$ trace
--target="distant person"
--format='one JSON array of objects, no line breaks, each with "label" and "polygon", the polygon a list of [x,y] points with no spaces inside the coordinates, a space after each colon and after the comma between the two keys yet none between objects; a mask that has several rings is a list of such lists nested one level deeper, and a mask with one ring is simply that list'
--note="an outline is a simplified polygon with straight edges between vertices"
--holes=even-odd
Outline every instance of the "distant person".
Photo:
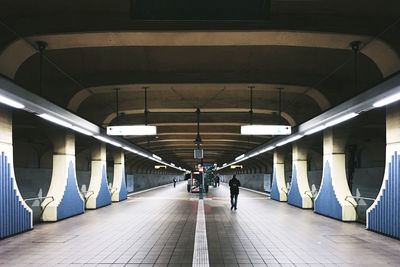
[{"label": "distant person", "polygon": [[176,178],[173,178],[173,183],[174,189],[176,186],[176,182],[177,182]]},{"label": "distant person", "polygon": [[219,188],[220,182],[220,177],[218,176],[216,176],[216,184]]},{"label": "distant person", "polygon": [[241,186],[240,182],[236,177],[236,175],[233,175],[233,178],[229,180],[230,192],[231,206],[231,210],[233,209],[237,210],[237,202],[239,191],[239,187]]}]

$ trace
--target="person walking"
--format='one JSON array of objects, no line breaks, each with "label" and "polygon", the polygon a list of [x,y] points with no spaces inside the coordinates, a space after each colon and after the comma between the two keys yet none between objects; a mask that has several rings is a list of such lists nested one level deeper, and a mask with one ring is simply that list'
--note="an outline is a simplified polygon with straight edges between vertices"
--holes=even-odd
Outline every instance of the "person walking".
[{"label": "person walking", "polygon": [[176,178],[173,178],[173,183],[174,189],[176,186],[176,182],[177,182]]},{"label": "person walking", "polygon": [[216,179],[216,186],[219,187],[220,183],[220,178],[217,174]]},{"label": "person walking", "polygon": [[233,209],[237,210],[237,202],[239,191],[239,187],[241,186],[240,182],[236,177],[236,175],[233,175],[232,180],[231,178],[229,182],[230,190],[231,207],[231,211]]}]

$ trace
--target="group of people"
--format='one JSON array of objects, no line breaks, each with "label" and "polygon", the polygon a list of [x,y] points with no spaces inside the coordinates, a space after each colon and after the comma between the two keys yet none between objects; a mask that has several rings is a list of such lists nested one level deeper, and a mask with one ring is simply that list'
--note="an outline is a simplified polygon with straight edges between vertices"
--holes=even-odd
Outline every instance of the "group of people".
[{"label": "group of people", "polygon": [[[233,175],[232,179],[229,180],[230,194],[231,210],[237,210],[237,203],[239,192],[239,188],[241,185],[240,181],[236,178],[236,175]],[[215,183],[216,186],[219,186],[220,181],[219,180],[219,176],[216,176]],[[177,182],[176,178],[173,178],[173,183],[174,189],[176,186],[176,182]]]}]

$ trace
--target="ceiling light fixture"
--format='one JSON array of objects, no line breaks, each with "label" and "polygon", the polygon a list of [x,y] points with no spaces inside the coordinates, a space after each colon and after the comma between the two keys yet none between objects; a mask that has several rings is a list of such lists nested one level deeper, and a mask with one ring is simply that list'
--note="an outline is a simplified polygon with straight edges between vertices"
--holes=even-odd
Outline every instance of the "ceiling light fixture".
[{"label": "ceiling light fixture", "polygon": [[348,120],[355,117],[359,115],[360,114],[356,113],[352,112],[352,113],[347,114],[340,117],[329,122],[325,124],[326,127],[330,127],[338,124]]},{"label": "ceiling light fixture", "polygon": [[155,165],[154,167],[155,169],[159,169],[164,168],[165,169],[168,167],[164,165]]},{"label": "ceiling light fixture", "polygon": [[23,104],[9,98],[4,96],[0,95],[0,103],[2,103],[9,106],[19,109],[23,109],[26,107]]},{"label": "ceiling light fixture", "polygon": [[281,146],[292,142],[300,139],[304,136],[302,135],[298,134],[300,135],[296,135],[283,141],[276,144],[276,146]]},{"label": "ceiling light fixture", "polygon": [[51,115],[45,113],[37,115],[42,118],[58,125],[63,126],[69,128],[73,127],[72,126],[72,124],[61,119],[55,117]]},{"label": "ceiling light fixture", "polygon": [[157,134],[157,130],[156,126],[144,125],[126,125],[122,126],[108,126],[107,129],[107,135],[116,136],[133,135],[138,136],[155,135]]},{"label": "ceiling light fixture", "polygon": [[154,154],[152,154],[152,157],[156,159],[161,161],[162,159],[162,158]]},{"label": "ceiling light fixture", "polygon": [[102,136],[97,136],[99,135],[95,136],[93,136],[97,139],[104,142],[108,143],[117,147],[120,147],[123,146],[119,143],[115,141],[114,141]]},{"label": "ceiling light fixture", "polygon": [[312,129],[305,132],[304,135],[310,135],[323,130],[326,129],[327,126],[323,125],[319,125],[321,126],[318,126]]},{"label": "ceiling light fixture", "polygon": [[76,126],[72,126],[71,129],[80,133],[85,134],[83,135],[93,136],[93,133],[80,127]]},{"label": "ceiling light fixture", "polygon": [[291,133],[291,127],[286,125],[245,125],[241,126],[241,134],[244,135],[290,135]]},{"label": "ceiling light fixture", "polygon": [[[373,107],[380,107],[385,106],[400,100],[400,92],[395,94],[394,94],[390,96],[384,98],[374,103],[373,102]],[[400,89],[400,85],[398,88]]]},{"label": "ceiling light fixture", "polygon": [[145,124],[143,125],[118,125],[121,123],[119,119],[119,97],[119,88],[116,88],[116,121],[117,125],[109,126],[107,128],[107,135],[114,136],[148,136],[157,134],[157,127],[155,126],[148,125],[148,113],[149,113],[147,105],[147,91],[148,87],[143,87],[145,96],[144,98],[145,102],[144,106]]},{"label": "ceiling light fixture", "polygon": [[235,158],[235,161],[239,160],[245,157],[245,154],[243,154]]},{"label": "ceiling light fixture", "polygon": [[277,125],[270,125],[254,124],[253,126],[253,92],[254,86],[249,86],[250,92],[250,108],[249,112],[250,116],[250,124],[248,125],[242,125],[241,128],[241,135],[290,135],[291,133],[291,126],[286,125],[282,125],[281,108],[282,88],[278,88],[279,92],[279,114],[278,112],[279,121]]}]

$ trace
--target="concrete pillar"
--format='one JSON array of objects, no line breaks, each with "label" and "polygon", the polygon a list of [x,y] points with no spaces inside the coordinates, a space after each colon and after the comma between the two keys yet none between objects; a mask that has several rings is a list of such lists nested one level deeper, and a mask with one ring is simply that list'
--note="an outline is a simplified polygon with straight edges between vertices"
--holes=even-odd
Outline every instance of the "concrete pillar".
[{"label": "concrete pillar", "polygon": [[287,189],[285,180],[284,165],[284,154],[281,152],[276,150],[274,151],[273,160],[273,178],[271,192],[271,198],[278,201],[283,201],[281,202],[287,201]]},{"label": "concrete pillar", "polygon": [[51,137],[53,141],[53,148],[54,152],[53,157],[53,167],[51,183],[47,196],[53,198],[47,199],[42,203],[43,212],[42,217],[42,221],[58,221],[84,212],[84,200],[79,191],[76,177],[75,158],[75,136],[71,133],[60,133],[58,134],[53,134]]},{"label": "concrete pillar", "polygon": [[103,143],[98,143],[92,148],[91,171],[91,176],[88,191],[86,195],[86,209],[96,209],[111,204],[111,197],[110,193],[108,189],[106,167],[106,145]]},{"label": "concrete pillar", "polygon": [[313,201],[308,181],[307,164],[307,151],[304,145],[302,145],[299,143],[295,143],[293,146],[292,163],[292,178],[290,190],[288,194],[288,203],[295,206],[302,208],[313,208]]},{"label": "concrete pillar", "polygon": [[0,239],[26,231],[33,228],[33,221],[32,210],[25,203],[19,191],[16,181],[14,172],[13,159],[12,127],[12,111],[6,108],[0,107]]},{"label": "concrete pillar", "polygon": [[113,181],[112,192],[111,196],[113,202],[118,202],[127,199],[127,192],[125,178],[125,164],[124,151],[120,150],[114,153],[114,176]]},{"label": "concrete pillar", "polygon": [[345,165],[345,146],[346,138],[342,135],[333,132],[333,129],[329,129],[324,132],[323,152],[324,150],[323,160],[324,164],[323,169],[323,175],[320,189],[314,203],[315,206],[314,211],[318,213],[344,221],[356,221],[356,201],[350,196],[352,195],[348,186]]},{"label": "concrete pillar", "polygon": [[369,229],[393,237],[400,238],[400,105],[395,103],[394,105],[387,107],[386,122],[386,160],[384,177],[380,191],[374,203],[367,211],[367,229]]}]

